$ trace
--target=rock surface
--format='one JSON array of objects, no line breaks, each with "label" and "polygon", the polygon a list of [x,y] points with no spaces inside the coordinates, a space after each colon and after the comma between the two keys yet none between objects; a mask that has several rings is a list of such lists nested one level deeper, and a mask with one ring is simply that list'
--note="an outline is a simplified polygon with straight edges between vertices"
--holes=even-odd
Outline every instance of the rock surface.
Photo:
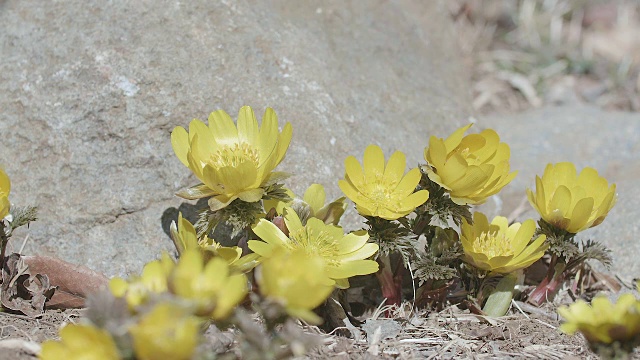
[{"label": "rock surface", "polygon": [[[379,143],[388,154],[397,148],[406,152],[411,166],[422,160],[422,151],[432,133],[445,137],[469,115],[468,82],[455,46],[450,17],[444,0],[417,3],[409,1],[384,2],[334,1],[311,4],[287,1],[205,1],[114,2],[76,0],[44,3],[33,0],[0,1],[0,160],[13,182],[11,201],[19,205],[33,204],[40,206],[40,220],[31,226],[25,253],[55,255],[115,276],[139,270],[145,262],[173,246],[160,225],[164,211],[183,202],[172,194],[177,190],[197,182],[175,157],[170,146],[170,131],[177,125],[185,126],[193,118],[205,119],[210,111],[221,108],[234,115],[245,104],[253,106],[260,115],[266,106],[274,107],[281,120],[293,123],[294,137],[282,169],[297,174],[289,183],[298,194],[314,181],[327,185],[330,196],[338,196],[337,177],[343,174],[343,159],[350,154],[360,157],[368,143]],[[13,249],[17,251],[27,232],[21,231],[13,239]]]},{"label": "rock surface", "polygon": [[[640,186],[638,180],[640,176],[640,113],[606,112],[594,107],[572,105],[568,106],[546,108],[516,115],[491,117],[479,121],[478,128],[487,127],[495,129],[503,140],[511,146],[511,168],[520,171],[515,180],[500,193],[502,204],[501,214],[508,215],[522,203],[527,211],[519,216],[519,220],[540,218],[526,200],[526,188],[535,188],[535,176],[543,174],[546,164],[567,161],[573,162],[579,171],[586,166],[593,167],[611,183],[617,183],[618,202],[602,224],[580,233],[578,237],[584,240],[591,239],[601,242],[612,250],[613,262],[611,271],[628,280],[640,277],[640,262],[636,259],[640,251],[640,209],[637,204],[640,197]],[[487,203],[495,208],[495,204]]]}]

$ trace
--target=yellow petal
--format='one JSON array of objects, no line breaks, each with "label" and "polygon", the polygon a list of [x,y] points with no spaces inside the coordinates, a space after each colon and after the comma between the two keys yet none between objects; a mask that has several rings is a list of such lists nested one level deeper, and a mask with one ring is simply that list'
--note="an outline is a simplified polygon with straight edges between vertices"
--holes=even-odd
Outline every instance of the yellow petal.
[{"label": "yellow petal", "polygon": [[336,267],[327,267],[327,275],[332,278],[338,279],[343,278],[347,278],[358,275],[365,275],[374,273],[378,271],[379,267],[378,262],[371,260],[354,260],[356,261],[342,262]]},{"label": "yellow petal", "polygon": [[217,143],[221,145],[227,145],[236,143],[238,140],[238,132],[236,127],[232,119],[225,111],[221,110],[216,111],[211,113],[208,120],[210,130],[216,140]]},{"label": "yellow petal", "polygon": [[[174,152],[180,161],[187,167],[189,166],[187,159],[187,154],[189,150],[189,136],[186,130],[182,126],[178,126],[174,128],[171,134],[171,142]],[[2,178],[2,174],[0,171],[0,189],[4,189]]]},{"label": "yellow petal", "polygon": [[259,129],[256,117],[251,107],[247,106],[243,106],[239,111],[237,124],[238,136],[239,141],[248,144],[257,144],[259,136]]},{"label": "yellow petal", "polygon": [[275,225],[267,220],[261,219],[252,229],[255,234],[261,239],[266,242],[274,246],[287,246],[290,241],[288,237]]},{"label": "yellow petal", "polygon": [[444,143],[446,148],[446,153],[450,152],[458,146],[462,140],[465,132],[474,124],[472,123],[469,124],[458,129],[451,135],[446,139]]},{"label": "yellow petal", "polygon": [[363,161],[363,165],[365,174],[365,179],[369,181],[383,176],[385,163],[384,158],[384,154],[381,148],[375,145],[369,145],[365,150]]},{"label": "yellow petal", "polygon": [[326,198],[325,190],[323,186],[319,184],[312,184],[305,192],[303,199],[305,203],[306,203],[313,209],[313,213],[316,214],[324,205]]},{"label": "yellow petal", "polygon": [[356,188],[360,188],[365,181],[364,176],[363,170],[360,164],[354,156],[348,156],[345,160],[345,170],[347,178]]},{"label": "yellow petal", "polygon": [[399,183],[403,176],[406,166],[406,155],[398,150],[391,155],[384,171],[384,176],[385,182],[393,184]]}]

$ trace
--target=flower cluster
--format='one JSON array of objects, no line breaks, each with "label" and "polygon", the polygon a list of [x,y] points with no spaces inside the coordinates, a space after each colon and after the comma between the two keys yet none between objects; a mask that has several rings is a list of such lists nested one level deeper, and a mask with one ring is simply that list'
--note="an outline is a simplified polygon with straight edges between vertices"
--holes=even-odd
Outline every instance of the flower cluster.
[{"label": "flower cluster", "polygon": [[[531,287],[522,291],[531,303],[543,291],[546,297],[560,286],[586,258],[602,259],[593,243],[579,244],[574,234],[602,223],[616,201],[616,188],[589,167],[578,173],[572,163],[549,164],[541,177],[536,177],[536,191],[527,190],[529,201],[542,217],[537,226],[533,219],[510,223],[504,216],[496,216],[490,221],[483,213],[471,210],[505,187],[517,174],[510,169],[510,149],[491,128],[466,136],[471,124],[462,127],[446,138],[431,136],[423,153],[426,163],[407,170],[407,156],[398,150],[386,158],[381,147],[369,144],[360,162],[354,155],[346,158],[343,178],[336,183],[345,196],[329,202],[323,185],[311,184],[300,199],[281,182],[288,176],[275,170],[284,158],[292,137],[292,126],[288,122],[279,131],[276,113],[267,107],[260,126],[250,106],[241,107],[236,122],[222,109],[211,113],[207,124],[195,118],[187,128],[175,127],[170,138],[177,159],[194,173],[201,183],[176,194],[189,200],[207,199],[207,205],[192,224],[181,212],[168,229],[177,252],[177,260],[168,254],[146,264],[139,276],[111,279],[108,305],[121,310],[122,317],[105,321],[93,319],[61,328],[60,340],[44,342],[40,358],[135,359],[189,359],[200,356],[198,344],[207,325],[232,326],[241,334],[239,353],[253,348],[252,359],[269,354],[278,359],[303,354],[299,332],[296,342],[282,332],[296,318],[315,325],[328,318],[342,322],[349,312],[334,314],[353,276],[375,275],[388,304],[400,304],[407,289],[405,274],[416,274],[410,282],[418,307],[433,303],[434,299],[447,299],[454,283],[459,285],[487,316],[503,316],[508,310],[518,286],[524,286],[525,269],[536,262],[548,268],[548,275],[531,292]],[[567,333],[581,332],[592,345],[638,344],[640,340],[640,302],[631,295],[624,295],[614,304],[604,297],[596,297],[590,305],[581,300],[558,311],[566,320],[560,329]],[[349,198],[365,221],[364,229],[347,232],[339,225]],[[10,180],[0,168],[0,220],[9,213]],[[244,307],[237,306],[245,301],[263,321],[250,326]],[[218,223],[230,225],[232,232],[218,231]]]}]

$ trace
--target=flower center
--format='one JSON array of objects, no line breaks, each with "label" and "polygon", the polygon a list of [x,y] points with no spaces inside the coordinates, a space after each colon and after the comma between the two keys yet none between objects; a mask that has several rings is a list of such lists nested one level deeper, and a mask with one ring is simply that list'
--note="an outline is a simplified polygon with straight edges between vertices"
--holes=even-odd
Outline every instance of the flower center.
[{"label": "flower center", "polygon": [[481,164],[481,160],[474,154],[473,154],[469,148],[463,148],[465,149],[458,150],[460,154],[466,161],[468,165],[479,165]]},{"label": "flower center", "polygon": [[338,247],[337,240],[329,233],[325,231],[316,231],[313,229],[308,227],[304,227],[294,232],[290,233],[290,238],[292,242],[294,249],[303,249],[308,254],[319,255],[331,266],[338,266],[340,262],[334,259],[338,256]]},{"label": "flower center", "polygon": [[215,168],[232,167],[237,167],[241,164],[248,162],[254,163],[257,169],[259,162],[259,151],[250,145],[244,142],[242,143],[234,143],[234,144],[221,147],[216,153],[211,156],[210,162]]},{"label": "flower center", "polygon": [[384,182],[382,175],[378,176],[370,182],[366,184],[363,195],[377,208],[387,207],[392,204],[397,205],[398,200],[393,191],[395,187],[394,184]]},{"label": "flower center", "polygon": [[513,250],[511,247],[511,240],[502,232],[484,232],[474,241],[474,252],[484,254],[488,257],[491,258],[499,256],[514,256]]}]

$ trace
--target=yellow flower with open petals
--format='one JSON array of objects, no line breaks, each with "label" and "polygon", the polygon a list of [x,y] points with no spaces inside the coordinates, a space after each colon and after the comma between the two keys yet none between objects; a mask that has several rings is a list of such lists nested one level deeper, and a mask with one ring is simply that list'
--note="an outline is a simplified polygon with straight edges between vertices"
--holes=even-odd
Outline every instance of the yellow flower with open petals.
[{"label": "yellow flower with open petals", "polygon": [[357,210],[361,215],[378,217],[390,220],[394,220],[407,215],[428,200],[430,193],[426,190],[414,191],[421,178],[421,174],[418,168],[411,169],[405,176],[406,158],[402,152],[398,151],[391,155],[385,167],[384,153],[381,148],[375,145],[369,145],[365,151],[363,161],[364,169],[355,157],[350,156],[345,159],[345,179],[339,181],[339,186],[346,196],[356,204]]},{"label": "yellow flower with open petals", "polygon": [[469,224],[464,218],[461,227],[461,240],[464,252],[464,261],[482,270],[504,274],[510,273],[516,270],[526,268],[542,257],[550,245],[544,244],[546,236],[542,234],[531,243],[530,242],[535,232],[536,226],[534,220],[527,220],[522,223],[515,223],[509,226],[508,221],[505,217],[497,216],[489,223],[485,215],[479,212],[475,212],[473,225]]},{"label": "yellow flower with open petals", "polygon": [[169,303],[162,303],[155,306],[149,313],[145,314],[139,322],[130,328],[136,359],[145,360],[170,359],[176,360],[191,359],[199,340],[202,321],[196,317],[191,315],[180,306]]},{"label": "yellow flower with open petals", "polygon": [[249,240],[248,247],[263,258],[270,258],[278,248],[283,248],[291,251],[300,249],[310,255],[320,256],[326,263],[326,275],[336,281],[337,286],[344,288],[349,287],[348,278],[353,276],[370,274],[378,271],[378,263],[372,260],[366,260],[378,251],[378,244],[366,243],[369,237],[365,230],[345,235],[341,227],[325,224],[322,220],[315,218],[310,218],[304,227],[298,216],[292,208],[286,207],[284,211],[284,221],[289,232],[289,236],[285,235],[277,226],[266,220],[262,219],[253,228],[254,233],[264,241]]},{"label": "yellow flower with open petals", "polygon": [[281,248],[276,250],[272,256],[264,260],[256,274],[260,292],[266,297],[282,304],[290,315],[300,318],[310,323],[317,324],[321,322],[320,317],[311,311],[323,303],[334,289],[333,282],[326,275],[324,260],[318,255],[306,253],[303,249],[297,249],[290,252]]},{"label": "yellow flower with open petals", "polygon": [[209,314],[214,320],[221,320],[226,318],[240,301],[247,295],[247,277],[243,274],[231,274],[228,263],[223,258],[213,258],[205,264],[203,256],[196,248],[186,251],[181,257],[176,267],[169,278],[169,285],[171,292],[185,299],[191,300],[197,305],[199,314]]},{"label": "yellow flower with open petals", "polygon": [[143,268],[141,276],[136,276],[127,280],[117,277],[110,280],[109,287],[112,294],[116,297],[125,297],[130,310],[146,302],[151,294],[158,294],[168,291],[167,278],[175,266],[174,261],[170,258],[168,254],[164,253],[161,259],[152,261],[146,264]]},{"label": "yellow flower with open petals", "polygon": [[195,249],[202,251],[207,257],[214,256],[218,256],[224,259],[231,265],[238,260],[242,254],[242,250],[238,247],[226,247],[205,235],[202,239],[198,239],[196,231],[193,225],[186,219],[182,217],[182,213],[179,213],[178,221],[178,225],[173,221],[170,227],[170,233],[179,254],[183,254],[186,250]]},{"label": "yellow flower with open petals", "polygon": [[472,123],[457,130],[446,139],[431,136],[428,147],[424,150],[424,158],[430,164],[426,168],[429,179],[448,190],[451,198],[455,203],[462,205],[484,203],[488,197],[497,193],[515,177],[517,172],[509,173],[510,169],[509,161],[510,157],[510,149],[506,143],[501,143],[498,134],[493,130],[487,129],[478,134],[462,135],[472,126]]},{"label": "yellow flower with open petals", "polygon": [[615,341],[630,341],[640,336],[640,303],[633,294],[628,293],[620,296],[616,303],[612,303],[606,296],[596,296],[592,301],[591,306],[581,299],[570,305],[558,308],[558,313],[566,320],[560,327],[560,330],[568,334],[573,334],[580,331],[591,344],[610,344]]},{"label": "yellow flower with open petals", "polygon": [[43,360],[55,360],[64,359],[71,360],[75,359],[94,360],[116,360],[121,359],[121,357],[115,343],[110,334],[106,331],[89,325],[70,324],[63,327],[60,331],[60,341],[49,340],[43,343],[41,351],[38,357]]},{"label": "yellow flower with open petals", "polygon": [[603,221],[616,202],[616,184],[609,185],[607,180],[600,176],[595,169],[586,166],[578,176],[575,166],[569,162],[563,162],[554,164],[548,164],[542,177],[536,176],[536,193],[527,188],[528,200],[547,223],[571,233],[576,233],[598,225]]},{"label": "yellow flower with open petals", "polygon": [[10,180],[6,173],[0,167],[0,221],[9,214],[10,207],[10,203],[8,197],[10,193],[10,189],[11,185]]},{"label": "yellow flower with open petals", "polygon": [[181,127],[176,127],[171,134],[172,147],[179,160],[192,171],[203,184],[177,194],[188,199],[196,199],[213,196],[209,201],[209,207],[214,211],[223,208],[237,198],[247,202],[255,202],[261,199],[264,193],[263,187],[270,178],[280,176],[272,171],[283,160],[292,136],[292,126],[288,122],[279,133],[277,116],[272,108],[267,108],[260,128],[251,107],[245,106],[240,109],[236,126],[230,116],[221,109],[210,114],[208,126],[196,119],[191,122],[188,131]]}]

